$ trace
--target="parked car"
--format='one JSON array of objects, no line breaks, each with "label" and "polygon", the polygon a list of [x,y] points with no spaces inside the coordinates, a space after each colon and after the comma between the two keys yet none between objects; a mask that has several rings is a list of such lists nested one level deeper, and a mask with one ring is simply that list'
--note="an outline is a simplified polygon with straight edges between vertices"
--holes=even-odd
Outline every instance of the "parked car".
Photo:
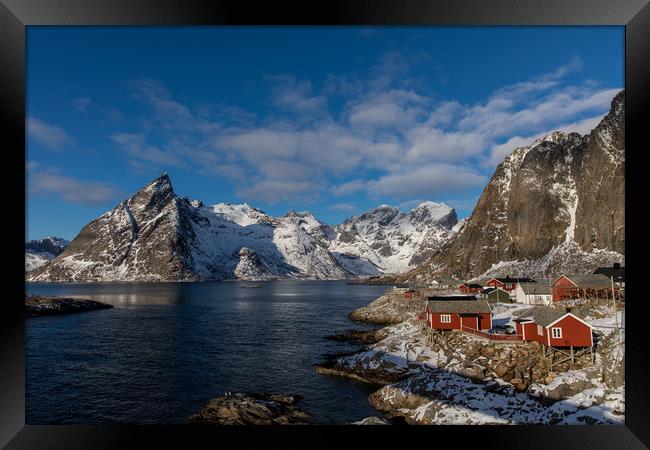
[{"label": "parked car", "polygon": [[497,325],[487,331],[490,334],[516,334],[516,330],[510,325]]}]

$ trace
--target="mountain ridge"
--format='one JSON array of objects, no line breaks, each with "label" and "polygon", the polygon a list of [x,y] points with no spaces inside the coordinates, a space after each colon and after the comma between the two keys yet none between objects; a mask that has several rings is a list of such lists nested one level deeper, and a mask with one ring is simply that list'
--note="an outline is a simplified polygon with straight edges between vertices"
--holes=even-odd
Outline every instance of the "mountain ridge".
[{"label": "mountain ridge", "polygon": [[[403,254],[393,258],[398,250],[392,241],[388,246],[363,240],[384,238],[388,229],[393,240],[401,241],[420,251],[437,247],[452,231],[446,227],[456,225],[455,210],[441,203],[425,202],[407,213],[384,205],[348,219],[344,236],[369,245],[357,252],[350,242],[340,246],[341,225],[332,226],[320,221],[310,212],[289,211],[282,217],[269,216],[262,210],[246,204],[219,203],[210,205],[175,194],[169,176],[165,173],[149,183],[133,195],[85,226],[64,252],[27,275],[29,281],[187,281],[237,279],[266,279],[282,277],[328,279],[343,279],[385,273],[390,270],[406,270],[413,266]],[[402,231],[418,236],[399,235]],[[381,226],[374,222],[385,220]],[[375,236],[381,227],[381,236]]]}]

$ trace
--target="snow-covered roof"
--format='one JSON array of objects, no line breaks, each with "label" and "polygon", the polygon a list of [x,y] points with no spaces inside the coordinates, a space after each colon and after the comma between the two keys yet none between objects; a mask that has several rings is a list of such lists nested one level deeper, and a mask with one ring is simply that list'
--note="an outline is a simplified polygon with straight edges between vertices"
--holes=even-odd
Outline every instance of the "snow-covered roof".
[{"label": "snow-covered roof", "polygon": [[569,313],[582,321],[583,319],[576,314],[575,313],[550,307],[540,306],[533,307],[515,311],[512,315],[520,320],[531,320],[540,325],[546,327]]}]

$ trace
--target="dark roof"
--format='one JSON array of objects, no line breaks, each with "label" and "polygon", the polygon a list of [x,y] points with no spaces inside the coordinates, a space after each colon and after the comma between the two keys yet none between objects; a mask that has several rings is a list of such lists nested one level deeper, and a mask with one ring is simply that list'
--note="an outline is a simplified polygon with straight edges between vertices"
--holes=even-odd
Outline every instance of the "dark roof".
[{"label": "dark roof", "polygon": [[534,279],[526,277],[512,278],[514,277],[507,277],[499,278],[495,277],[493,278],[503,283],[515,283],[532,282],[536,282]]},{"label": "dark roof", "polygon": [[600,267],[595,270],[593,274],[600,274],[604,275],[609,278],[613,277],[615,282],[625,282],[625,266],[623,266],[619,265],[615,265],[611,267]]},{"label": "dark roof", "polygon": [[519,286],[521,287],[525,294],[551,295],[551,288],[549,284],[545,283],[520,283]]},{"label": "dark roof", "polygon": [[467,300],[471,300],[476,301],[478,296],[472,295],[435,295],[433,296],[427,296],[427,301],[452,301]]},{"label": "dark roof", "polygon": [[478,300],[473,300],[431,301],[427,301],[427,304],[431,312],[440,313],[472,313],[476,314],[481,313],[490,313],[491,310],[486,300]]},{"label": "dark roof", "polygon": [[491,288],[488,290],[484,290],[483,293],[490,297],[494,297],[494,296],[498,297],[504,295],[509,297],[510,296],[509,292],[503,289],[497,288]]},{"label": "dark roof", "polygon": [[562,276],[564,276],[574,283],[579,288],[595,288],[599,289],[611,287],[611,282],[609,278],[604,275],[600,274],[582,274],[566,275],[566,274]]},{"label": "dark roof", "polygon": [[[513,316],[521,320],[531,320],[540,325],[545,327],[549,325],[567,314],[567,311],[565,310],[542,306],[534,306],[536,307],[527,308],[513,312]],[[572,315],[579,317],[576,313],[571,312]]]},{"label": "dark roof", "polygon": [[474,283],[462,283],[461,286],[464,285],[469,287],[470,288],[480,288],[484,287],[480,284]]}]

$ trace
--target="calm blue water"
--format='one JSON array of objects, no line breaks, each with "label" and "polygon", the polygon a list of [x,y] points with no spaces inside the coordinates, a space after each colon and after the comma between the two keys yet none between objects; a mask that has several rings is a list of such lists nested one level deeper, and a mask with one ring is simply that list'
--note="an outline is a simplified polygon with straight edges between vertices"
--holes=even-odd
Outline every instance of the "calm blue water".
[{"label": "calm blue water", "polygon": [[242,288],[240,282],[204,283],[135,283],[28,284],[28,294],[79,296],[112,304],[115,308],[68,315],[30,318],[26,325],[26,424],[83,423],[131,423],[140,424],[181,423],[213,398],[227,392],[274,392],[303,395],[305,399],[297,405],[313,416],[315,423],[338,423],[354,421],[378,413],[368,404],[367,397],[376,387],[315,374],[311,365],[324,361],[326,355],[357,350],[361,345],[325,340],[324,336],[366,327],[348,321],[347,313],[370,302],[385,290],[385,286],[346,285],[343,281],[283,281],[255,282],[260,288]]}]

